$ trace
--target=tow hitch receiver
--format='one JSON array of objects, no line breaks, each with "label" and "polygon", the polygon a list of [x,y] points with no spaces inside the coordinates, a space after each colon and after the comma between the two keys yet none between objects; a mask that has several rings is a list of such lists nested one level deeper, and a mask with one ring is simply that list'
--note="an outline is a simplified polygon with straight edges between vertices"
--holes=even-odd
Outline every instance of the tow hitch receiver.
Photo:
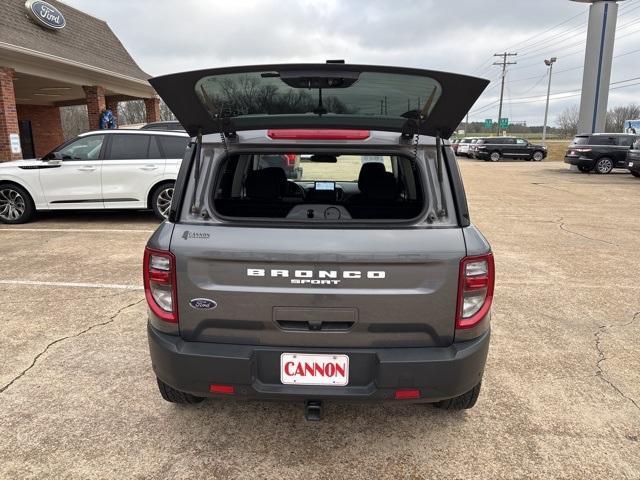
[{"label": "tow hitch receiver", "polygon": [[323,405],[322,401],[318,400],[305,400],[305,419],[308,421],[321,421],[323,414]]}]

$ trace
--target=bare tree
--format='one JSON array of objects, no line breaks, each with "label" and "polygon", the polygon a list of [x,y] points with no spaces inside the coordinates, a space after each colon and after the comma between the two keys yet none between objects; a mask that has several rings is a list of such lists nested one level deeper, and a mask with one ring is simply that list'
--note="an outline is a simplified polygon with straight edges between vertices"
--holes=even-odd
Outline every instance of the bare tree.
[{"label": "bare tree", "polygon": [[81,133],[85,132],[89,130],[87,107],[86,105],[78,105],[74,106],[70,106],[60,107],[60,112],[63,134],[65,141],[74,137]]},{"label": "bare tree", "polygon": [[119,102],[118,107],[118,124],[123,125],[138,124],[145,123],[146,119],[146,110],[143,100],[133,100],[129,101]]},{"label": "bare tree", "polygon": [[577,133],[577,129],[579,116],[579,108],[576,104],[566,108],[560,113],[556,119],[556,123],[560,130],[562,135],[567,136],[575,135]]},{"label": "bare tree", "polygon": [[175,116],[163,100],[160,100],[160,119],[161,121],[165,121],[176,120]]},{"label": "bare tree", "polygon": [[631,120],[640,118],[640,105],[633,103],[625,106],[618,106],[611,109],[607,112],[606,121],[606,132],[623,132],[625,120]]}]

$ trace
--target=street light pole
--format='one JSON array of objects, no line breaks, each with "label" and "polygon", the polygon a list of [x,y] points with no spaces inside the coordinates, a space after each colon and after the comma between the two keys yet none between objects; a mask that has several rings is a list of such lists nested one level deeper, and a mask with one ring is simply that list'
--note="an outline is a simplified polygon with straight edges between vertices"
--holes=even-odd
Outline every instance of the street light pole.
[{"label": "street light pole", "polygon": [[545,145],[547,128],[548,114],[550,95],[551,84],[553,64],[557,61],[557,57],[552,57],[548,60],[544,59],[545,65],[549,66],[549,72],[548,87],[545,110],[543,131],[542,136],[542,144]]}]

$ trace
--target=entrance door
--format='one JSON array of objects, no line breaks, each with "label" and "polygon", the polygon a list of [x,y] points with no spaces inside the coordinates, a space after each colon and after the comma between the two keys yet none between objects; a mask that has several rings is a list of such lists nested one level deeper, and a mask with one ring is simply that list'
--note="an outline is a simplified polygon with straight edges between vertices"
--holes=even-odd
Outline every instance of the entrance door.
[{"label": "entrance door", "polygon": [[19,130],[22,153],[24,159],[30,159],[35,158],[35,152],[32,133],[31,121],[27,120],[19,120]]}]

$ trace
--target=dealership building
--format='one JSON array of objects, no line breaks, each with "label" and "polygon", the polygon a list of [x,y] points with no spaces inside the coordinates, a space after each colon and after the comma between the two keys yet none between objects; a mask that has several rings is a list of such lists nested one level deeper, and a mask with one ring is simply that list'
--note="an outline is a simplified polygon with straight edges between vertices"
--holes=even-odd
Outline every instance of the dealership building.
[{"label": "dealership building", "polygon": [[116,115],[118,102],[142,99],[146,107],[146,121],[159,121],[159,100],[148,82],[149,76],[135,62],[106,22],[55,0],[3,0],[0,12],[0,161],[4,161],[41,156],[63,142],[63,134],[60,107],[86,104],[89,128],[97,130],[103,110],[109,107]]}]

